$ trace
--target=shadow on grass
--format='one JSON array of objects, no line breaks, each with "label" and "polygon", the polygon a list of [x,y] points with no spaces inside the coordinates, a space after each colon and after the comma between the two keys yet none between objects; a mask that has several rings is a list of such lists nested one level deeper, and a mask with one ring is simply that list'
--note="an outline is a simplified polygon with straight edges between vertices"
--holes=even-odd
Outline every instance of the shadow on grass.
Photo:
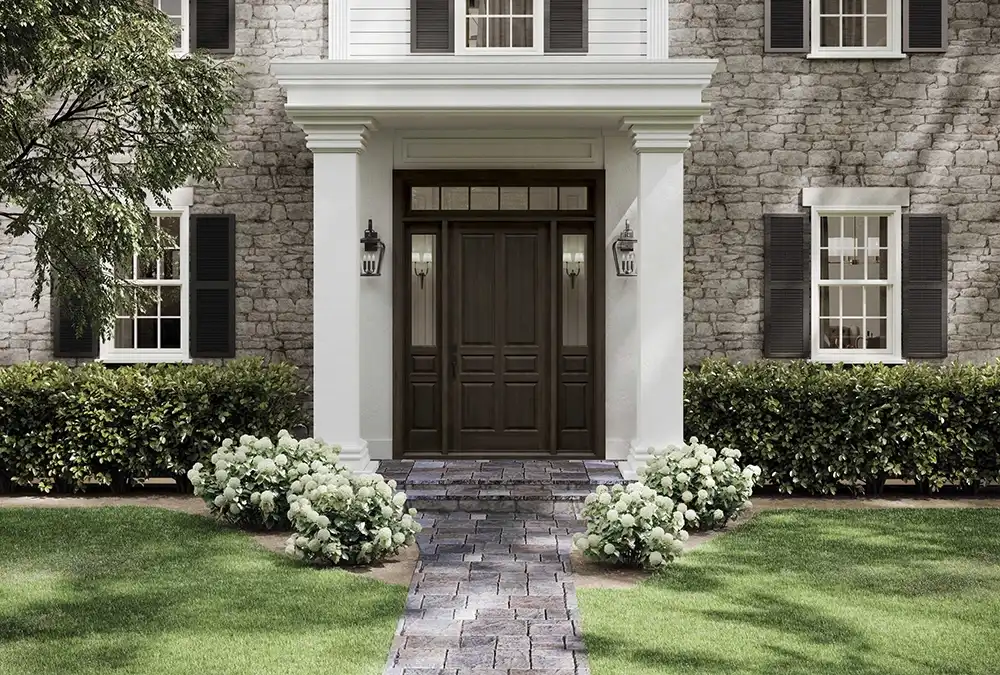
[{"label": "shadow on grass", "polygon": [[[359,640],[355,652],[376,651],[374,643],[385,637],[386,649],[396,620],[403,610],[405,591],[335,570],[314,570],[258,548],[248,536],[222,528],[206,518],[146,508],[113,507],[62,512],[54,510],[0,509],[0,577],[20,580],[8,586],[0,580],[0,672],[12,658],[31,665],[20,673],[135,672],[168,635],[176,634],[207,650],[221,637],[237,636],[266,643],[299,641],[302,648],[321,651],[329,649],[316,635],[328,631],[331,642],[340,636]],[[266,644],[250,644],[266,652]]]}]

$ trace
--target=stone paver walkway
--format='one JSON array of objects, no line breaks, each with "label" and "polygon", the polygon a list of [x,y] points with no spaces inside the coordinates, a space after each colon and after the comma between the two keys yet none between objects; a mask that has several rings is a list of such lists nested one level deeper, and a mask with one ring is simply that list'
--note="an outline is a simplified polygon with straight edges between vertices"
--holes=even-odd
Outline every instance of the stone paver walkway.
[{"label": "stone paver walkway", "polygon": [[447,462],[413,461],[383,462],[378,471],[395,480],[423,509],[421,520],[426,529],[418,536],[420,559],[411,584],[405,615],[400,621],[384,674],[388,675],[589,675],[570,563],[572,535],[585,527],[577,517],[581,499],[596,484],[622,481],[613,462],[499,460],[491,462],[460,460]]},{"label": "stone paver walkway", "polygon": [[385,675],[585,675],[589,672],[582,640],[574,587],[570,577],[569,555],[572,534],[583,527],[577,519],[519,513],[455,513],[434,513],[420,520],[428,527],[418,536],[421,558],[411,584],[406,610],[388,659]]}]

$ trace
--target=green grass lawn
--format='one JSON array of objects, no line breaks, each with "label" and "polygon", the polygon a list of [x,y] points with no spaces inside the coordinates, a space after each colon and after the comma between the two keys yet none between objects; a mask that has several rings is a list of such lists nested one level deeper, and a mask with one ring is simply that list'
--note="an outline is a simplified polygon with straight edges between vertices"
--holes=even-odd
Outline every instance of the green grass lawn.
[{"label": "green grass lawn", "polygon": [[249,536],[219,527],[209,519],[152,508],[126,507],[55,509],[0,508],[0,674],[116,675],[228,675],[376,675],[382,672],[397,620],[402,613],[407,589],[366,579],[338,570],[318,570],[302,567],[260,547]]},{"label": "green grass lawn", "polygon": [[582,590],[578,592],[593,675],[787,675],[994,675],[1000,671],[1000,510],[890,510],[786,511],[762,513],[746,524],[692,552],[655,577],[630,590]]}]

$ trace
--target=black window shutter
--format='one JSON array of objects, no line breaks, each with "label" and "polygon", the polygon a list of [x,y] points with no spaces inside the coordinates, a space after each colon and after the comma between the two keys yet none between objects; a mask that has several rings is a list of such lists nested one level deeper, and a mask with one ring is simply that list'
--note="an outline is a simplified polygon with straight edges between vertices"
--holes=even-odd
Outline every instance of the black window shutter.
[{"label": "black window shutter", "polygon": [[546,52],[561,53],[586,53],[588,49],[588,36],[589,32],[588,17],[588,0],[545,0],[545,43],[544,48]]},{"label": "black window shutter", "polygon": [[765,0],[765,52],[782,52],[801,53],[810,51],[809,29],[810,23],[810,0]]},{"label": "black window shutter", "polygon": [[903,356],[909,358],[943,358],[947,356],[947,334],[948,328],[947,313],[948,299],[947,266],[948,250],[946,217],[939,215],[904,215],[902,223],[902,346]]},{"label": "black window shutter", "polygon": [[58,296],[57,282],[53,287],[51,299],[53,338],[53,356],[60,358],[83,358],[92,359],[98,357],[99,345],[99,338],[95,327],[89,321],[81,328],[78,313],[73,311],[73,303],[71,299]]},{"label": "black window shutter", "polygon": [[190,342],[192,357],[211,358],[225,358],[235,356],[235,215],[199,215],[192,217],[190,269]]},{"label": "black window shutter", "polygon": [[903,51],[909,53],[932,52],[943,52],[947,50],[948,36],[947,22],[948,0],[903,0]]},{"label": "black window shutter", "polygon": [[233,53],[235,49],[235,0],[191,0],[192,18],[191,32],[194,49],[201,49],[216,53]]},{"label": "black window shutter", "polygon": [[455,51],[454,36],[454,18],[455,3],[451,0],[411,0],[410,20],[411,32],[411,52],[446,53]]},{"label": "black window shutter", "polygon": [[764,356],[768,358],[809,358],[811,349],[810,330],[810,303],[811,281],[809,216],[801,214],[773,215],[764,216]]}]

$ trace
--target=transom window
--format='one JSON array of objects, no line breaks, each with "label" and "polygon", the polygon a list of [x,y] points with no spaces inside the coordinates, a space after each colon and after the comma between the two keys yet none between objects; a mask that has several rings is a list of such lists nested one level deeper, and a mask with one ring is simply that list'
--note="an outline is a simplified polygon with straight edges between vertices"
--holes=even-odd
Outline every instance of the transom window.
[{"label": "transom window", "polygon": [[189,38],[189,4],[188,0],[154,0],[154,5],[167,16],[170,21],[175,27],[176,32],[175,39],[174,52],[180,54],[188,52]]},{"label": "transom window", "polygon": [[181,214],[163,214],[152,216],[171,243],[157,260],[137,256],[117,270],[119,277],[128,280],[135,286],[152,291],[153,299],[144,301],[138,298],[129,312],[117,315],[112,341],[102,344],[102,360],[144,361],[175,360],[187,358],[187,313],[186,282],[187,273],[186,248],[186,216]]},{"label": "transom window", "polygon": [[412,187],[410,194],[410,211],[420,211],[586,211],[590,209],[589,191],[586,186],[538,187],[457,186],[453,187]]},{"label": "transom window", "polygon": [[834,56],[841,55],[853,57],[901,55],[901,0],[812,0],[812,32],[813,56]]},{"label": "transom window", "polygon": [[813,357],[847,361],[882,360],[899,354],[899,300],[900,258],[898,249],[899,212],[877,213],[861,213],[842,210],[815,209],[813,215],[814,266],[813,271]]},{"label": "transom window", "polygon": [[455,28],[460,32],[456,44],[463,45],[465,51],[541,52],[542,34],[542,18],[541,7],[544,0],[458,0],[458,15],[462,19]]}]

